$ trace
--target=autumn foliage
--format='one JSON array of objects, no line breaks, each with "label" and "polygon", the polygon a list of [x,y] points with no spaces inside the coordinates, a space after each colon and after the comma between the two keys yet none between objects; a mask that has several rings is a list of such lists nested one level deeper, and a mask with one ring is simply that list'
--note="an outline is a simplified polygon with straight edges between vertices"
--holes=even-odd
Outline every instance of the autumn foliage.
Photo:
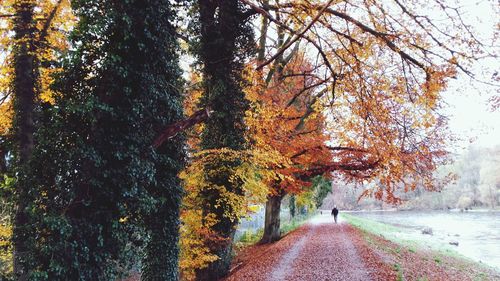
[{"label": "autumn foliage", "polygon": [[325,131],[325,124],[326,118],[321,110],[321,100],[313,98],[309,89],[319,80],[313,72],[313,67],[302,53],[293,58],[280,74],[274,76],[272,81],[265,87],[259,72],[253,72],[252,87],[247,90],[247,95],[252,102],[252,110],[248,112],[247,122],[254,145],[259,149],[271,151],[280,156],[282,161],[271,168],[277,176],[270,187],[270,194],[283,193],[299,193],[309,186],[307,170],[313,167],[328,165],[331,161],[332,155],[326,144],[330,137],[329,133]]},{"label": "autumn foliage", "polygon": [[[264,202],[268,192],[267,184],[275,175],[268,168],[274,164],[272,159],[277,157],[264,151],[235,151],[227,149],[219,149],[217,150],[203,150],[195,154],[192,163],[179,175],[184,181],[184,185],[186,192],[181,213],[181,258],[180,265],[184,278],[190,280],[194,278],[196,270],[206,268],[210,262],[216,261],[219,257],[210,251],[210,247],[218,244],[233,243],[229,239],[220,236],[213,228],[218,221],[216,214],[208,212],[202,208],[202,194],[208,190],[217,191],[220,197],[215,203],[217,208],[221,208],[224,218],[236,222],[251,212],[250,206]],[[230,192],[223,186],[213,184],[206,180],[206,173],[212,173],[221,172],[217,169],[226,172],[230,170],[233,176],[230,180],[240,182],[243,190],[241,195]],[[206,167],[211,163],[220,163],[221,159],[228,161],[237,159],[240,164],[236,166],[220,166],[219,168],[207,171]]]},{"label": "autumn foliage", "polygon": [[[41,101],[50,103],[54,103],[54,93],[51,88],[56,74],[61,72],[62,68],[60,63],[63,54],[69,47],[69,43],[67,38],[68,32],[72,29],[75,24],[76,19],[74,16],[68,0],[53,1],[47,0],[45,1],[31,1],[36,7],[34,16],[35,20],[33,39],[33,51],[38,61],[38,75],[37,92]],[[16,93],[12,93],[11,86],[13,74],[12,55],[12,47],[17,43],[11,31],[14,17],[14,0],[5,0],[0,7],[0,14],[11,16],[0,17],[0,52],[3,54],[0,57],[0,134],[4,135],[11,122],[11,105],[12,97]]]},{"label": "autumn foliage", "polygon": [[[324,131],[328,132],[329,145],[316,147],[315,159],[320,161],[301,171],[305,176],[333,172],[343,179],[363,184],[366,189],[362,196],[372,196],[390,203],[399,203],[398,192],[413,190],[419,183],[432,191],[437,185],[433,173],[437,166],[447,161],[446,142],[446,119],[438,113],[441,107],[441,93],[446,89],[447,81],[478,56],[465,55],[463,41],[471,35],[470,30],[456,36],[457,44],[449,47],[442,43],[450,38],[441,33],[440,27],[433,24],[430,17],[419,14],[411,3],[405,6],[397,0],[394,6],[373,0],[356,3],[340,1],[330,1],[326,3],[315,1],[296,1],[290,2],[266,1],[260,6],[244,0],[267,20],[268,29],[273,27],[284,33],[274,40],[282,43],[264,48],[263,56],[255,68],[266,76],[277,68],[273,61],[292,53],[299,41],[307,51],[308,57],[315,57],[314,64],[292,71],[295,77],[303,76],[308,83],[299,84],[300,102],[305,103],[306,112],[300,112],[299,122],[306,120],[312,112],[322,113],[326,122]],[[462,30],[463,23],[453,21],[454,31]],[[291,94],[286,102],[296,102],[297,98]],[[331,158],[324,161],[317,157],[329,154]],[[296,160],[311,161],[306,154]],[[289,73],[284,73],[282,80],[287,84]],[[473,42],[480,48],[481,42]],[[296,129],[305,124],[295,125]],[[279,96],[287,95],[280,91]],[[442,50],[432,51],[434,47]],[[438,3],[429,3],[430,7]]]},{"label": "autumn foliage", "polygon": [[[307,92],[302,91],[304,87],[314,83],[317,79],[303,75],[296,76],[292,73],[307,72],[310,67],[303,55],[294,59],[283,75],[291,74],[289,78],[282,77],[272,82],[272,86],[261,87],[259,73],[251,70],[252,65],[248,65],[250,86],[244,90],[252,108],[246,112],[246,123],[249,128],[248,137],[252,147],[244,151],[235,151],[227,149],[207,150],[199,150],[196,134],[188,141],[197,152],[193,157],[193,161],[181,175],[184,180],[186,192],[184,200],[184,209],[181,215],[183,223],[181,230],[181,266],[184,270],[184,276],[193,276],[194,269],[205,266],[218,257],[208,251],[208,244],[222,241],[211,228],[215,223],[216,217],[212,214],[203,214],[199,194],[206,190],[217,190],[221,198],[215,203],[225,210],[224,215],[231,220],[238,221],[250,212],[250,206],[263,203],[269,195],[280,193],[299,193],[305,191],[310,184],[304,171],[311,167],[327,165],[331,162],[331,151],[325,146],[329,136],[324,130],[325,116],[316,109],[316,104],[312,108],[308,108]],[[219,169],[231,169],[234,176],[233,180],[243,182],[243,192],[241,196],[228,191],[222,186],[214,186],[205,180],[206,174],[217,173]],[[220,158],[230,162],[238,159],[240,164],[235,167],[221,165],[206,171],[207,163],[218,163]],[[187,111],[195,112],[192,107],[197,103],[189,99],[186,101]],[[198,97],[199,93],[194,83],[190,97]],[[194,132],[201,129],[195,127]]]}]

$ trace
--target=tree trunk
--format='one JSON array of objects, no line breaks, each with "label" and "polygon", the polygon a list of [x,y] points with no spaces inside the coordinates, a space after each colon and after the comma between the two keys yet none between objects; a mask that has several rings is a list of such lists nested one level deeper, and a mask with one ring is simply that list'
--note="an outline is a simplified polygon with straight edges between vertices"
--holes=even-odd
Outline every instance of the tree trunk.
[{"label": "tree trunk", "polygon": [[34,113],[36,92],[36,60],[34,43],[35,25],[33,18],[34,8],[34,1],[16,1],[15,6],[14,30],[15,34],[14,59],[14,77],[13,81],[14,101],[14,127],[17,146],[17,160],[20,167],[16,189],[17,200],[16,204],[13,231],[14,261],[14,272],[17,280],[26,280],[28,272],[24,265],[27,257],[29,232],[27,228],[29,224],[29,219],[26,210],[29,201],[28,197],[28,190],[29,186],[26,174],[27,168],[26,166],[32,154],[34,142],[33,143],[34,124],[33,117]]},{"label": "tree trunk", "polygon": [[294,218],[296,214],[296,212],[295,195],[291,195],[290,198],[289,204],[290,214],[291,218]]},{"label": "tree trunk", "polygon": [[265,220],[264,233],[262,238],[260,241],[262,244],[275,242],[280,239],[281,235],[280,230],[280,214],[281,202],[284,196],[280,194],[278,195],[269,196],[266,203],[265,216]]},{"label": "tree trunk", "polygon": [[211,281],[218,280],[222,278],[227,275],[230,269],[232,258],[232,243],[234,238],[235,232],[235,228],[232,229],[228,235],[223,236],[228,240],[224,243],[219,243],[209,250],[220,258],[215,262],[210,263],[207,267],[196,272],[196,281]]},{"label": "tree trunk", "polygon": [[7,152],[7,148],[6,150],[5,144],[0,141],[0,176],[5,173],[7,172],[7,168],[6,157],[5,159]]},{"label": "tree trunk", "polygon": [[178,223],[179,215],[179,205],[177,201],[175,204],[164,204],[149,217],[147,219],[147,226],[151,236],[144,249],[145,255],[144,254],[141,280],[146,281],[175,280],[179,279],[178,263],[179,249],[178,245],[179,237],[179,227]]},{"label": "tree trunk", "polygon": [[[259,65],[264,62],[266,53],[266,48],[267,34],[269,23],[268,17],[262,16],[261,21],[262,19],[261,25],[259,41],[257,56],[257,60],[258,64]],[[269,4],[269,0],[264,0],[262,5],[266,6]]]},{"label": "tree trunk", "polygon": [[[245,54],[250,54],[249,46],[254,45],[251,29],[244,15],[241,3],[237,0],[214,1],[210,0],[198,0],[199,18],[200,38],[198,53],[200,60],[203,64],[203,78],[204,90],[201,105],[205,107],[210,107],[214,112],[206,122],[201,138],[201,149],[215,149],[226,148],[237,151],[245,150],[248,146],[245,136],[247,127],[244,122],[245,111],[250,107],[242,87],[246,82],[242,76],[244,69],[243,63]],[[213,243],[209,242],[210,252],[217,255],[219,259],[211,263],[207,267],[196,271],[197,280],[217,280],[224,276],[228,273],[232,257],[231,252],[235,229],[238,221],[229,218],[226,214],[235,212],[230,205],[221,202],[226,202],[225,197],[228,193],[238,196],[244,196],[241,181],[233,181],[235,168],[242,163],[238,160],[221,159],[206,165],[204,169],[212,171],[205,180],[217,186],[224,186],[226,192],[222,193],[218,190],[207,190],[201,194],[204,215],[213,214],[217,222],[212,229],[222,241]]]}]

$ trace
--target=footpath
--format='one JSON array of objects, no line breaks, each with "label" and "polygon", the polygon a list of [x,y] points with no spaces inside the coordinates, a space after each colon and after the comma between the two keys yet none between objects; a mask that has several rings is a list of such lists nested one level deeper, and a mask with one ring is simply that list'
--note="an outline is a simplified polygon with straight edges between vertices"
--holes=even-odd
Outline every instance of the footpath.
[{"label": "footpath", "polygon": [[231,273],[223,281],[328,281],[347,280],[351,281],[426,280],[500,280],[498,272],[479,267],[472,263],[461,259],[438,255],[435,253],[412,249],[388,241],[381,237],[364,232],[348,224],[340,219],[339,224],[333,223],[333,218],[328,215],[318,215],[303,226],[292,232],[273,244],[250,246],[241,251],[234,260]]}]

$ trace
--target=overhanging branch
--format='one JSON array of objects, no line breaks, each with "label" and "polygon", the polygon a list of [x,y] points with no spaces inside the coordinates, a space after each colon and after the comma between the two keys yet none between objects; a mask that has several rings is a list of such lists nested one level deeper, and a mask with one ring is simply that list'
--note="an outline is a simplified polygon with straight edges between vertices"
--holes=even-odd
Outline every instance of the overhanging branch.
[{"label": "overhanging branch", "polygon": [[[289,32],[295,35],[299,38],[303,38],[314,46],[322,58],[325,64],[331,72],[335,75],[335,72],[330,62],[329,61],[327,56],[322,49],[315,40],[311,39],[305,34],[307,30],[311,27],[314,22],[318,21],[323,12],[318,13],[317,18],[315,16],[315,19],[308,28],[303,29],[301,32],[294,30],[287,25],[281,22],[275,18],[268,12],[267,7],[263,8],[258,6],[247,0],[239,0],[243,3],[249,5],[253,9],[262,15],[268,18],[268,19]],[[257,71],[272,61],[273,60],[269,60],[256,67]],[[334,1],[330,1],[327,5],[321,7],[325,9]],[[281,48],[282,52],[286,50],[286,48]],[[291,40],[292,44],[297,40]],[[279,57],[276,54],[272,57]]]},{"label": "overhanging branch", "polygon": [[210,116],[213,111],[208,107],[198,111],[189,117],[185,119],[176,122],[166,127],[158,137],[153,142],[152,146],[156,149],[162,145],[166,141],[174,137],[179,133],[199,123],[206,121]]},{"label": "overhanging branch", "polygon": [[327,165],[323,165],[318,167],[311,168],[301,172],[299,178],[302,179],[306,179],[310,178],[330,172],[335,171],[363,172],[374,170],[379,164],[381,160],[379,158],[377,161],[369,163],[350,164],[332,163]]}]

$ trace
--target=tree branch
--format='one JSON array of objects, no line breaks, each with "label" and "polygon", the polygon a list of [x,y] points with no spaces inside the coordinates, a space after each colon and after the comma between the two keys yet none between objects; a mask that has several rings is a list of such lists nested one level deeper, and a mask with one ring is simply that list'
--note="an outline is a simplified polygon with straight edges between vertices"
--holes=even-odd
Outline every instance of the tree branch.
[{"label": "tree branch", "polygon": [[292,159],[300,156],[314,149],[318,149],[325,148],[332,151],[343,151],[360,152],[367,153],[368,151],[364,149],[354,148],[350,147],[336,146],[335,147],[329,146],[316,146],[314,147],[308,148],[301,151],[297,153],[290,157]]},{"label": "tree branch", "polygon": [[381,160],[380,159],[371,163],[349,164],[331,163],[331,164],[313,168],[304,171],[300,173],[300,179],[306,179],[325,174],[325,173],[340,170],[354,172],[363,172],[376,169]]},{"label": "tree branch", "polygon": [[58,9],[62,2],[62,0],[59,0],[54,7],[50,13],[43,26],[41,30],[40,31],[39,42],[44,42],[47,35],[48,35],[48,31],[56,14]]},{"label": "tree branch", "polygon": [[[335,72],[328,59],[328,58],[320,46],[313,40],[305,35],[306,29],[303,33],[299,33],[288,26],[282,23],[273,17],[267,10],[252,3],[247,0],[239,0],[248,5],[259,13],[266,17],[271,21],[285,29],[291,33],[297,36],[306,40],[314,46],[323,59],[324,62],[331,72],[335,74]],[[322,13],[318,13],[317,17],[321,16]],[[263,67],[259,66],[258,65],[257,70]],[[272,61],[268,61],[266,65],[270,63]],[[325,8],[330,4],[324,6]],[[291,40],[290,42],[294,43]],[[331,3],[332,1],[328,2]]]},{"label": "tree branch", "polygon": [[[321,16],[330,5],[333,1],[334,0],[330,0],[322,7],[318,13],[307,26],[304,27],[299,33],[295,34],[295,37],[286,44],[279,50],[270,58],[266,61],[258,66],[257,65],[257,70],[261,69],[265,66],[272,62],[274,60],[279,56],[294,43],[299,39],[318,21]],[[249,2],[245,0],[241,0],[241,1],[245,2]]]},{"label": "tree branch", "polygon": [[164,142],[174,137],[179,133],[199,123],[206,121],[210,116],[213,111],[208,107],[198,111],[189,117],[185,119],[176,122],[172,124],[167,126],[154,141],[152,145],[155,149],[159,148]]}]

